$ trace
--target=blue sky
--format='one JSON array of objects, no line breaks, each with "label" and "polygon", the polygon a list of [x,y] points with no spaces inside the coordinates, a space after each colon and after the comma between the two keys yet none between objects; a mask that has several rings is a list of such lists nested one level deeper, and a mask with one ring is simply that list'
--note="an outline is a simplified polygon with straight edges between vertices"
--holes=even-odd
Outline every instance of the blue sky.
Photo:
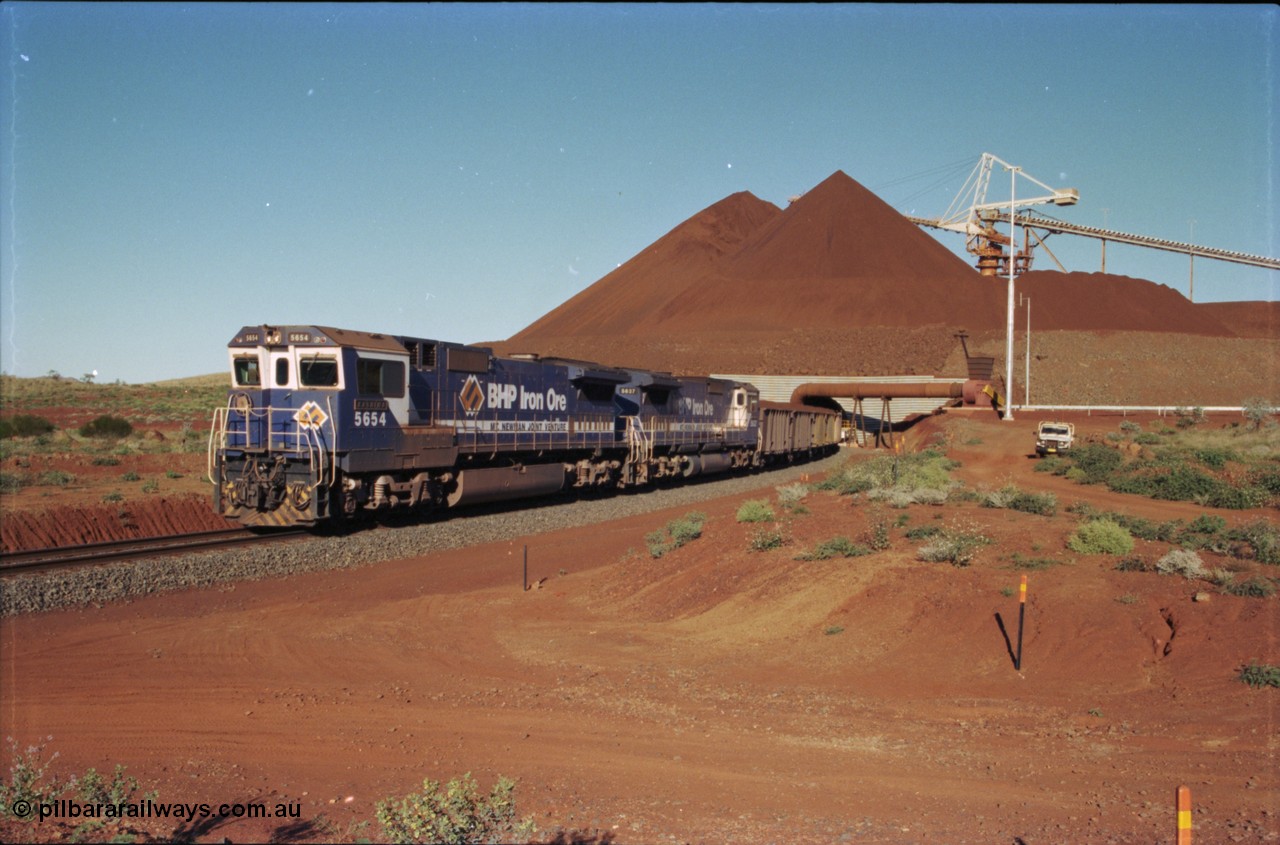
[{"label": "blue sky", "polygon": [[[8,2],[1,6],[0,367],[14,375],[99,373],[98,380],[137,382],[221,371],[226,342],[245,323],[313,323],[471,342],[506,338],[624,262],[695,212],[742,189],[778,206],[841,169],[904,213],[942,214],[983,152],[991,152],[1050,185],[1080,189],[1078,207],[1046,210],[1073,222],[1276,257],[1278,10],[1274,6],[662,5],[89,4]],[[1195,264],[1196,301],[1280,298],[1276,272],[1200,259]],[[1190,264],[1185,256],[1110,245],[1107,270],[1187,289]],[[1056,235],[1048,244],[1070,270],[1099,270],[1099,242]],[[1007,175],[995,175],[991,199],[1008,198]],[[962,253],[963,237],[937,232],[938,239]]]}]

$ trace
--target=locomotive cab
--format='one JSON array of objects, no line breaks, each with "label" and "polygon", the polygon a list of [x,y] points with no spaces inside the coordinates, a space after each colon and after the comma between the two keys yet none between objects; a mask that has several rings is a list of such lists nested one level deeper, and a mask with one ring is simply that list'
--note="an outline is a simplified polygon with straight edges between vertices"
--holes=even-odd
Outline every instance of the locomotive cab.
[{"label": "locomotive cab", "polygon": [[331,498],[348,451],[376,445],[375,430],[402,427],[409,419],[408,352],[400,343],[386,337],[324,328],[259,326],[244,328],[229,345],[231,385],[226,406],[216,411],[209,446],[210,476],[215,482],[215,507],[225,515],[252,526],[314,524],[334,514]]}]

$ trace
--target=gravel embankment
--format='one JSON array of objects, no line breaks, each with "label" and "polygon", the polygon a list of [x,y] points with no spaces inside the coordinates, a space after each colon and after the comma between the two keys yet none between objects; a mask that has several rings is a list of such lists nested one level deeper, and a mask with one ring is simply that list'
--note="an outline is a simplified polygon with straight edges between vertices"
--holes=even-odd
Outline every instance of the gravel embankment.
[{"label": "gravel embankment", "polygon": [[358,532],[344,536],[319,536],[302,541],[227,552],[210,552],[16,576],[0,581],[0,616],[47,611],[59,608],[101,604],[137,596],[206,586],[221,582],[261,579],[311,571],[345,568],[424,555],[432,552],[518,538],[561,529],[587,525],[791,483],[803,474],[822,474],[842,465],[847,452],[818,461],[741,477],[589,499],[532,504],[500,510],[478,509],[453,513],[438,521]]}]

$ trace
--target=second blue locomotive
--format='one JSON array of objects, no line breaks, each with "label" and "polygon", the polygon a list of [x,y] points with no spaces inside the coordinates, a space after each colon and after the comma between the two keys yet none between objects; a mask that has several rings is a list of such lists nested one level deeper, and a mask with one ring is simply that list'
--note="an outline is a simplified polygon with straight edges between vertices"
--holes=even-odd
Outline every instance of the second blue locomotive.
[{"label": "second blue locomotive", "polygon": [[209,452],[215,511],[249,526],[311,525],[360,512],[427,506],[450,506],[550,494],[569,488],[631,487],[664,479],[730,471],[825,453],[838,446],[839,415],[827,409],[763,404],[752,384],[705,377],[675,377],[670,374],[534,356],[495,357],[489,348],[324,327],[245,326],[228,345],[232,383],[227,404],[215,413]]}]

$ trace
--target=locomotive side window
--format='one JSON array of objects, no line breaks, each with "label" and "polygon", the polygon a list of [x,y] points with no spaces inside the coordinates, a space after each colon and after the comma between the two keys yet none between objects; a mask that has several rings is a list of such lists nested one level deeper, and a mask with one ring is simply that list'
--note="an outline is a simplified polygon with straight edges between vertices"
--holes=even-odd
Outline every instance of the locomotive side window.
[{"label": "locomotive side window", "polygon": [[399,398],[405,396],[405,365],[403,361],[394,361],[364,358],[358,358],[356,370],[358,392],[367,395],[380,395],[392,398]]},{"label": "locomotive side window", "polygon": [[615,385],[611,383],[607,384],[592,382],[584,382],[579,385],[579,398],[587,400],[594,403],[607,403],[612,401],[615,390]]},{"label": "locomotive side window", "polygon": [[235,384],[242,387],[259,387],[261,383],[260,365],[257,356],[234,357],[233,364],[233,372]]},{"label": "locomotive side window", "polygon": [[658,409],[666,409],[670,394],[670,390],[665,388],[653,388],[651,387],[644,390],[644,397],[647,404]]},{"label": "locomotive side window", "polygon": [[331,357],[318,357],[306,358],[299,361],[299,376],[300,384],[305,387],[337,387],[339,383],[339,372],[337,359]]},{"label": "locomotive side window", "polygon": [[276,360],[275,365],[275,385],[281,387],[288,387],[290,379],[290,374],[289,359],[281,357]]}]

